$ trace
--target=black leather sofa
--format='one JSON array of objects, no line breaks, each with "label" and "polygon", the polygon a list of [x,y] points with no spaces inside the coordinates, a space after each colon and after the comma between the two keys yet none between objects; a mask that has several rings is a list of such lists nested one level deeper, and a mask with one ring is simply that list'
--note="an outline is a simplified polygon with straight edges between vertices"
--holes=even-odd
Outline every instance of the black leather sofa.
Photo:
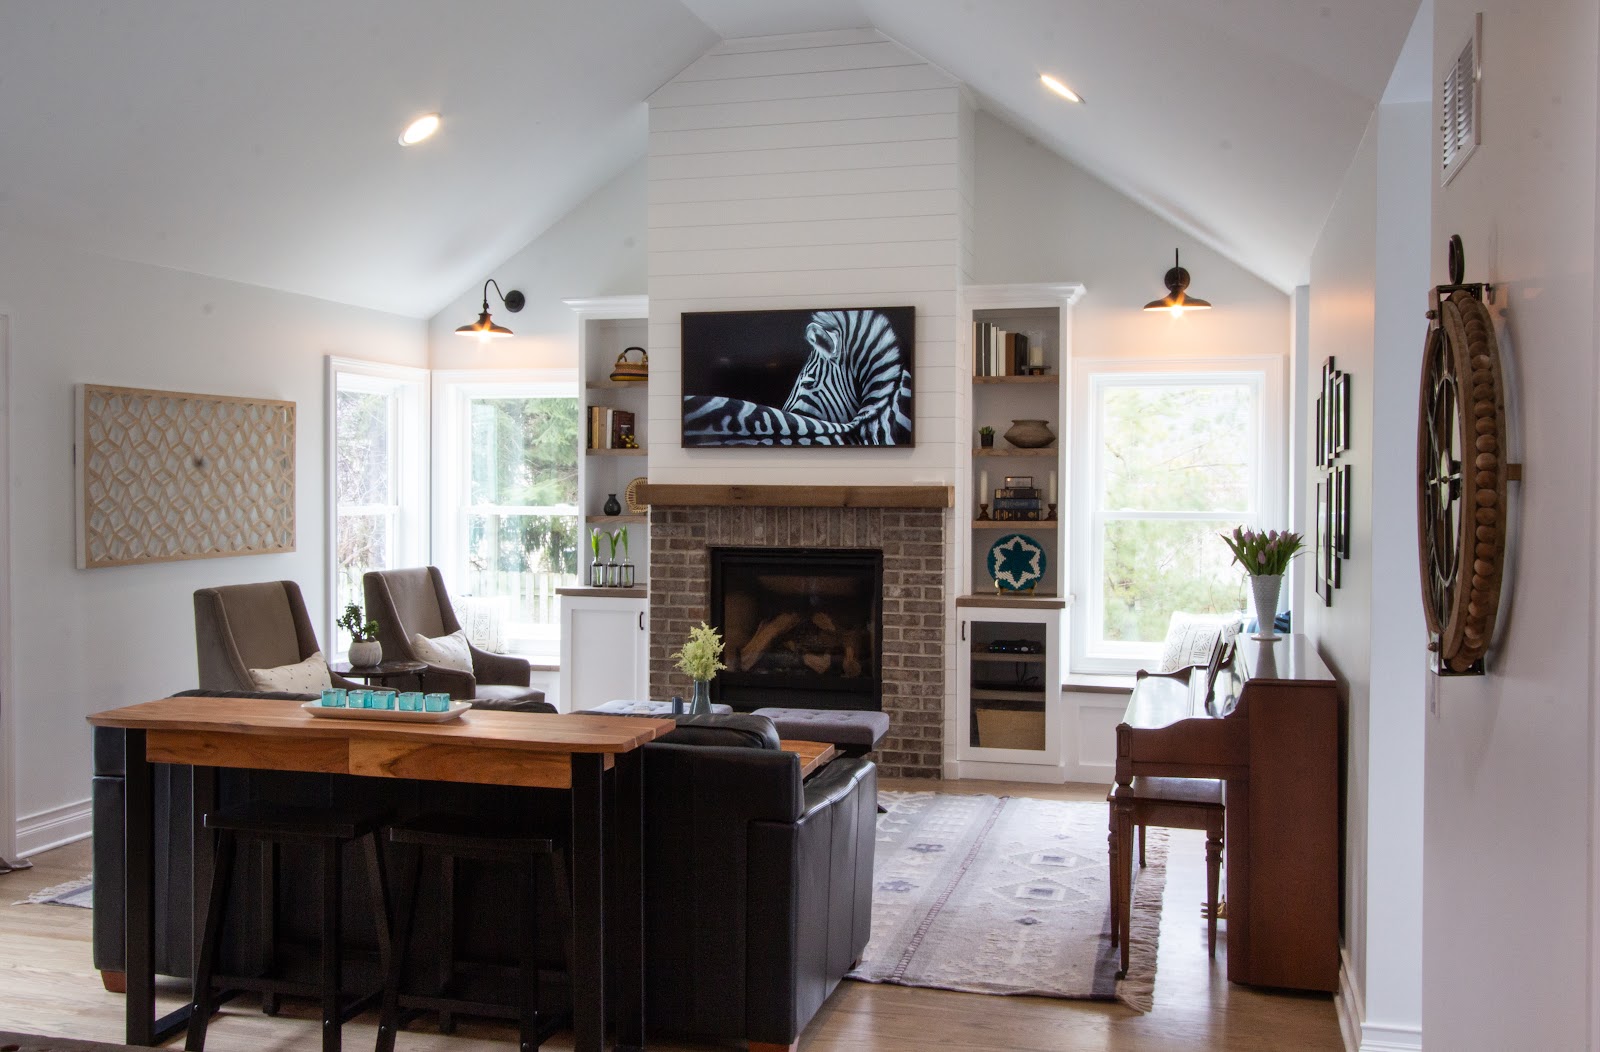
[{"label": "black leather sofa", "polygon": [[667,1032],[702,1038],[735,1038],[788,1047],[863,953],[869,937],[877,800],[875,764],[863,758],[838,759],[802,785],[798,756],[780,751],[770,719],[746,715],[680,717],[678,730],[645,747],[647,1019],[651,1033]]},{"label": "black leather sofa", "polygon": [[[645,749],[647,1010],[649,1030],[709,1038],[738,1038],[782,1046],[791,1044],[862,953],[869,937],[876,808],[876,767],[865,758],[839,759],[802,785],[797,756],[779,751],[773,724],[761,716],[682,717],[679,729]],[[384,802],[400,813],[443,807],[486,813],[535,812],[540,824],[566,835],[565,795],[552,791],[269,772],[224,771],[218,783],[220,804],[254,798],[297,803]],[[190,828],[193,799],[189,768],[156,765],[157,972],[190,976],[194,898]],[[101,972],[119,976],[124,966],[122,733],[97,727],[94,732],[94,963]],[[505,944],[506,925],[496,923],[509,875],[488,867],[457,875],[456,945],[465,957],[513,962],[516,948]],[[276,882],[281,923],[290,937],[314,938],[318,907],[294,891],[301,874],[309,887],[315,861],[284,855]],[[225,936],[224,961],[228,968],[253,968],[265,946],[260,913],[237,910]],[[363,929],[365,885],[352,881],[345,910],[352,945],[372,945],[372,931]],[[234,901],[247,902],[264,877],[260,859],[240,859]],[[424,945],[435,926],[419,915],[416,937]],[[544,924],[552,960],[559,954],[559,934]]]}]

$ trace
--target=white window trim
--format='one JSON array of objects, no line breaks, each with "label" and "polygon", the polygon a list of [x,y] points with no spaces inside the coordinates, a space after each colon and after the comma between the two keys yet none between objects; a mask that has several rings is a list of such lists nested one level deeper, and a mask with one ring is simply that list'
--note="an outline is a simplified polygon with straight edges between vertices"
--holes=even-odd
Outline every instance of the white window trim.
[{"label": "white window trim", "polygon": [[[546,369],[438,370],[432,373],[433,429],[439,440],[433,446],[433,476],[438,482],[433,488],[432,531],[435,552],[449,555],[439,566],[451,596],[462,594],[460,557],[466,548],[460,534],[463,514],[475,511],[545,513],[551,509],[502,506],[469,506],[463,452],[460,445],[465,402],[472,397],[574,397],[583,406],[580,376],[576,368]],[[579,506],[572,512],[581,518]]]},{"label": "white window trim", "polygon": [[[397,560],[400,566],[423,565],[429,558],[428,514],[430,454],[429,369],[329,355],[325,359],[325,407],[324,430],[325,460],[325,620],[321,635],[333,661],[345,656],[335,650],[338,638],[337,537],[339,510],[336,485],[337,393],[341,377],[357,378],[353,386],[382,391],[387,387],[400,393],[400,424],[409,421],[412,427],[400,426],[396,444],[398,489],[396,494]],[[390,506],[362,506],[351,509],[358,512],[384,510]]]},{"label": "white window trim", "polygon": [[1258,522],[1272,528],[1285,528],[1289,520],[1287,505],[1287,398],[1284,356],[1268,355],[1226,358],[1153,360],[1093,359],[1074,361],[1072,368],[1072,506],[1068,526],[1068,548],[1072,553],[1070,578],[1072,592],[1077,598],[1071,620],[1069,661],[1071,674],[1124,674],[1150,665],[1153,657],[1159,657],[1160,644],[1111,644],[1093,655],[1089,653],[1099,568],[1093,541],[1098,523],[1098,499],[1095,457],[1098,421],[1094,409],[1095,390],[1112,377],[1126,377],[1131,381],[1180,383],[1229,373],[1258,374],[1262,425],[1257,436],[1258,490]]}]

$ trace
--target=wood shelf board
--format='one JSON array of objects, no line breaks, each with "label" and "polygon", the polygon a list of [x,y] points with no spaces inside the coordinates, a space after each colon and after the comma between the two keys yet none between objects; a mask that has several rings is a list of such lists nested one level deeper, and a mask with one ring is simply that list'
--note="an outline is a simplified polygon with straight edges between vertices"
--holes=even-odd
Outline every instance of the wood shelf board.
[{"label": "wood shelf board", "polygon": [[976,385],[1011,384],[1056,384],[1060,377],[1056,374],[1038,375],[979,376],[972,376],[972,382]]},{"label": "wood shelf board", "polygon": [[971,661],[981,663],[1044,663],[1045,655],[1041,653],[1012,653],[981,651],[972,651],[971,656]]},{"label": "wood shelf board", "polygon": [[633,598],[637,599],[648,598],[647,588],[642,586],[630,588],[616,587],[569,586],[555,588],[557,596],[595,597],[612,598]]},{"label": "wood shelf board", "polygon": [[648,380],[639,380],[623,381],[607,379],[585,380],[585,388],[590,390],[607,389],[637,389],[643,391],[648,389]]},{"label": "wood shelf board", "polygon": [[1068,600],[1046,592],[1037,592],[1030,595],[998,594],[974,594],[958,596],[955,603],[958,608],[1012,609],[1016,608],[1063,609],[1069,604]]},{"label": "wood shelf board", "polygon": [[1054,529],[1058,524],[1058,520],[975,520],[972,524],[973,529],[1042,529],[1047,528]]},{"label": "wood shelf board", "polygon": [[591,525],[612,524],[644,524],[648,522],[648,514],[624,514],[615,516],[597,515],[586,517],[586,521]]},{"label": "wood shelf board", "polygon": [[638,498],[651,506],[735,506],[861,508],[948,508],[954,506],[954,486],[947,485],[860,486],[701,485],[646,483]]},{"label": "wood shelf board", "polygon": [[1045,703],[1045,691],[1041,689],[1011,690],[973,687],[970,692],[970,697],[973,702],[982,701],[1026,702],[1037,703],[1042,707]]},{"label": "wood shelf board", "polygon": [[645,456],[647,452],[644,448],[616,448],[614,449],[586,449],[586,454],[592,456]]},{"label": "wood shelf board", "polygon": [[1008,457],[1053,458],[1057,457],[1060,451],[1053,446],[1041,448],[1003,448],[998,447],[977,447],[972,450],[974,456],[983,457]]}]

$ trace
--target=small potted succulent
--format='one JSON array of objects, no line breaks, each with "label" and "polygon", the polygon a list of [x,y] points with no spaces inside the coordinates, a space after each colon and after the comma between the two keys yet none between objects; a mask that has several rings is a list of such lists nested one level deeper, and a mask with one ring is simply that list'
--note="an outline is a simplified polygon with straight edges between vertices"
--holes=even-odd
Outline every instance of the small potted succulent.
[{"label": "small potted succulent", "polygon": [[345,608],[343,613],[337,620],[337,625],[350,633],[352,640],[348,650],[348,660],[353,667],[373,667],[382,662],[382,648],[378,641],[379,625],[375,620],[368,618],[364,619],[361,607],[352,601]]},{"label": "small potted succulent", "polygon": [[995,429],[988,425],[978,428],[978,435],[981,448],[992,448],[994,444]]}]

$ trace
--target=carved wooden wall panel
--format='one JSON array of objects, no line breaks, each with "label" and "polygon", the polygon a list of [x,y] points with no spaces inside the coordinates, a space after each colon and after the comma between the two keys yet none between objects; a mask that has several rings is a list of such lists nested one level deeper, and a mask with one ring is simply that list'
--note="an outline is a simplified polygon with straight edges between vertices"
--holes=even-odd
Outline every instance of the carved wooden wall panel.
[{"label": "carved wooden wall panel", "polygon": [[87,385],[78,386],[76,450],[79,568],[293,551],[295,547],[295,403],[290,402]]}]

